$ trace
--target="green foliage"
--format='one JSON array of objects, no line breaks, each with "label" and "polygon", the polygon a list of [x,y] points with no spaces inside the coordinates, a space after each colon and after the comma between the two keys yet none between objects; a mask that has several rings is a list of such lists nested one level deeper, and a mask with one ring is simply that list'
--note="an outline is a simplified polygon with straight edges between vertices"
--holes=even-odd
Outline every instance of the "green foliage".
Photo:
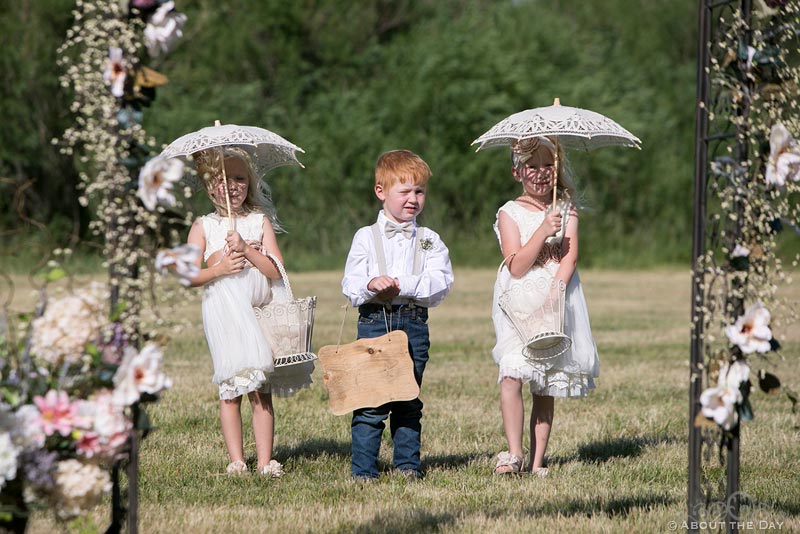
[{"label": "green foliage", "polygon": [[[166,58],[149,65],[169,75],[170,83],[159,89],[156,101],[144,113],[144,127],[161,143],[219,120],[267,127],[303,147],[305,169],[279,169],[268,176],[280,216],[290,233],[280,241],[292,268],[340,268],[356,229],[373,221],[379,205],[372,192],[374,162],[385,149],[407,148],[420,154],[433,169],[427,206],[421,221],[440,232],[453,251],[454,262],[465,265],[490,265],[499,259],[492,226],[497,208],[518,191],[510,173],[508,151],[495,148],[476,154],[469,143],[503,117],[526,108],[549,105],[557,95],[565,105],[590,108],[613,118],[643,139],[643,151],[612,148],[570,155],[587,208],[581,219],[581,264],[636,266],[690,259],[695,67],[695,8],[692,3],[609,0],[602,2],[481,1],[477,0],[340,2],[332,0],[210,2],[203,0],[176,4],[189,18],[182,43]],[[52,0],[27,5],[38,38],[35,59],[21,47],[4,47],[11,72],[36,72],[4,82],[0,100],[18,110],[1,148],[0,177],[23,165],[22,176],[43,177],[32,188],[43,201],[36,215],[45,220],[55,211],[75,218],[80,211],[68,188],[75,171],[63,172],[63,158],[37,159],[35,150],[54,151],[48,142],[68,124],[67,99],[58,89],[54,52],[67,28],[69,2]],[[0,25],[25,42],[19,11],[1,16]],[[37,131],[25,122],[42,114],[49,122]],[[0,224],[14,227],[14,218],[7,216]]]}]

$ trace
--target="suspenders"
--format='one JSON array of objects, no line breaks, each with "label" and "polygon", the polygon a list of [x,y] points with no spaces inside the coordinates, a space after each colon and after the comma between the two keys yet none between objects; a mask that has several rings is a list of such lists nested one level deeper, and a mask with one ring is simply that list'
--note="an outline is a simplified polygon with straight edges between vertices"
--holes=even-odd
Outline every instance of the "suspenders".
[{"label": "suspenders", "polygon": [[[385,253],[382,242],[382,233],[379,225],[377,222],[371,226],[373,236],[374,246],[380,275],[382,276],[387,274],[386,260]],[[425,228],[418,226],[416,228],[416,235],[414,245],[414,250],[413,275],[419,275],[421,270],[422,255],[420,243],[424,238]]]}]

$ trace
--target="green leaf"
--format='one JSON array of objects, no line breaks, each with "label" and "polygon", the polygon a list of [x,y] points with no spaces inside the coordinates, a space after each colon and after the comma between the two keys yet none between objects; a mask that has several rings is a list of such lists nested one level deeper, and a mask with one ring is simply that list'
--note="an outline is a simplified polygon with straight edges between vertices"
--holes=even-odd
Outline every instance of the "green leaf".
[{"label": "green leaf", "polygon": [[67,275],[66,271],[62,267],[57,267],[52,269],[45,275],[45,279],[49,282],[55,282],[63,278]]}]

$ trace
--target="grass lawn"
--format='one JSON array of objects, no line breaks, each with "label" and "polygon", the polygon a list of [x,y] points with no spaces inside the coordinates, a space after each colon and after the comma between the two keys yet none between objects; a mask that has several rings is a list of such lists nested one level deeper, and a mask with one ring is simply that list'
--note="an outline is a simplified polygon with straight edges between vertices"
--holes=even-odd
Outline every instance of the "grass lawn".
[{"label": "grass lawn", "polygon": [[[276,456],[288,473],[279,480],[223,475],[227,460],[219,425],[216,387],[210,383],[212,367],[202,331],[198,290],[186,292],[190,298],[165,314],[176,327],[165,350],[167,371],[175,386],[148,412],[158,429],[143,442],[141,456],[139,530],[144,533],[367,532],[654,532],[685,531],[686,506],[690,279],[688,269],[639,272],[587,271],[581,274],[602,363],[596,390],[585,400],[556,400],[556,415],[548,453],[549,477],[493,477],[494,455],[506,448],[499,410],[496,367],[489,354],[494,341],[490,307],[494,270],[457,270],[454,290],[441,307],[431,310],[431,356],[422,386],[424,480],[412,483],[391,474],[391,444],[386,431],[381,456],[385,474],[378,483],[363,485],[349,480],[349,417],[331,415],[319,365],[314,374],[315,384],[292,399],[276,399]],[[746,494],[741,519],[786,532],[800,530],[800,424],[785,396],[768,396],[756,389],[751,397],[756,419],[742,425],[741,490]],[[336,343],[342,316],[339,272],[293,274],[295,295],[316,294],[319,298],[314,346]],[[796,390],[800,389],[800,332],[777,331],[786,359],[771,369]],[[46,513],[36,512],[29,532],[50,532],[54,527]],[[244,406],[245,446],[254,463],[254,444],[249,423],[249,407]],[[343,342],[354,340],[356,312],[348,311]],[[107,507],[95,512],[94,521],[104,529]],[[800,300],[797,286],[788,289],[794,303]]]}]

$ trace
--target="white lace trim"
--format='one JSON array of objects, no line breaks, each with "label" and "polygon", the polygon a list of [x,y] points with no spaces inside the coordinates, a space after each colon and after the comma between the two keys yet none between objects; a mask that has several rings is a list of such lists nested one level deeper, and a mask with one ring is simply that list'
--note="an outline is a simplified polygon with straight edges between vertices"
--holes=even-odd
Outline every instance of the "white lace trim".
[{"label": "white lace trim", "polygon": [[230,400],[256,391],[260,391],[264,393],[270,393],[271,389],[268,376],[263,369],[250,368],[241,370],[234,376],[219,383],[219,396],[221,400]]},{"label": "white lace trim", "polygon": [[538,395],[558,397],[562,398],[569,397],[585,397],[589,391],[595,388],[593,377],[584,373],[568,373],[558,369],[547,371],[529,366],[523,368],[503,367],[499,368],[498,383],[505,377],[520,379],[524,383],[529,383],[531,392]]}]

